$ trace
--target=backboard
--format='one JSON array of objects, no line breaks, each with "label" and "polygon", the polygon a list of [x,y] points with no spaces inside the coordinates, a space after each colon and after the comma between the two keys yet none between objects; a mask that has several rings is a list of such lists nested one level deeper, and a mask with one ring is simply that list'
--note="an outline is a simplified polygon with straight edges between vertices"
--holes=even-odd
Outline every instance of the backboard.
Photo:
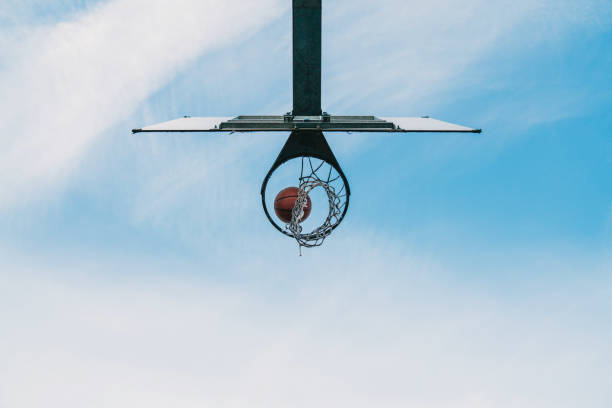
[{"label": "backboard", "polygon": [[391,117],[379,118],[375,116],[339,116],[331,115],[309,116],[295,116],[288,114],[283,116],[277,115],[259,116],[215,117],[185,117],[137,129],[132,129],[133,133],[150,132],[259,132],[305,130],[319,129],[328,132],[383,132],[406,133],[412,132],[473,133],[480,133],[481,129],[475,129],[442,121],[427,117]]}]

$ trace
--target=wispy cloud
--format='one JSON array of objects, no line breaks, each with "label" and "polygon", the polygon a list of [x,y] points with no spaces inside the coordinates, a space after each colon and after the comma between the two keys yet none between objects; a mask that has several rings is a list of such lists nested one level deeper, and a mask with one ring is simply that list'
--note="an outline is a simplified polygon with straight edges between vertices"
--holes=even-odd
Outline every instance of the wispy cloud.
[{"label": "wispy cloud", "polygon": [[150,94],[168,81],[177,71],[202,53],[241,39],[281,13],[287,7],[278,0],[269,0],[259,3],[235,1],[197,1],[151,2],[115,0],[95,7],[71,20],[45,27],[34,28],[14,46],[18,51],[9,51],[17,56],[7,63],[0,80],[3,91],[0,98],[4,119],[0,125],[1,140],[5,147],[0,164],[0,189],[3,206],[51,188],[77,167],[82,154],[96,137],[132,112],[134,108]]},{"label": "wispy cloud", "polygon": [[470,0],[459,3],[446,0],[426,2],[393,1],[389,2],[337,1],[327,5],[325,25],[331,34],[324,43],[326,63],[325,101],[330,110],[346,113],[359,109],[392,115],[407,115],[430,114],[429,109],[440,108],[440,94],[449,102],[469,92],[469,83],[481,89],[498,86],[503,79],[480,66],[497,66],[496,61],[487,59],[489,55],[514,55],[513,64],[523,51],[551,44],[573,30],[585,31],[602,30],[612,24],[612,7],[605,1],[571,1],[528,0],[493,2]]}]

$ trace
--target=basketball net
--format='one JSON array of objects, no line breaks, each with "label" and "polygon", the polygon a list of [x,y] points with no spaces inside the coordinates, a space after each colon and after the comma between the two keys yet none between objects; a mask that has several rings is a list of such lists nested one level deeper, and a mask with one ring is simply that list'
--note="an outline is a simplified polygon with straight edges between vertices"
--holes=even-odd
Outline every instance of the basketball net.
[{"label": "basketball net", "polygon": [[[298,189],[298,196],[292,211],[292,217],[290,223],[286,225],[290,233],[296,240],[299,246],[299,253],[301,257],[301,247],[313,247],[320,246],[328,235],[330,235],[334,227],[341,218],[343,205],[341,198],[335,191],[333,186],[317,177],[315,173],[305,177],[300,177],[300,183]],[[327,217],[323,224],[312,231],[308,233],[302,233],[302,228],[300,222],[304,216],[304,211],[307,205],[309,195],[311,191],[318,187],[325,189],[328,198],[329,210]]]}]

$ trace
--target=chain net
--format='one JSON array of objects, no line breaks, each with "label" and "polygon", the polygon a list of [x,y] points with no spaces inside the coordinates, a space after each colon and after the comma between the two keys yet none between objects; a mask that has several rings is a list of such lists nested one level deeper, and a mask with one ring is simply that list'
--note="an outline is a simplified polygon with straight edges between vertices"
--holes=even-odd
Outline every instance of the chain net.
[{"label": "chain net", "polygon": [[[346,202],[345,186],[339,174],[332,178],[332,166],[328,164],[329,168],[327,172],[327,177],[322,178],[317,174],[323,170],[323,165],[327,164],[324,160],[315,168],[313,168],[311,157],[302,157],[302,168],[299,180],[298,195],[294,206],[292,210],[292,217],[286,228],[296,240],[299,246],[301,256],[301,247],[313,247],[320,246],[328,235],[329,236],[336,225],[340,222]],[[328,201],[329,211],[325,220],[320,226],[307,233],[303,233],[300,223],[304,215],[306,207],[308,203],[308,197],[312,190],[319,187],[325,190]],[[305,160],[307,160],[310,168],[309,174],[304,175]],[[337,191],[333,184],[342,183],[341,188]]]}]

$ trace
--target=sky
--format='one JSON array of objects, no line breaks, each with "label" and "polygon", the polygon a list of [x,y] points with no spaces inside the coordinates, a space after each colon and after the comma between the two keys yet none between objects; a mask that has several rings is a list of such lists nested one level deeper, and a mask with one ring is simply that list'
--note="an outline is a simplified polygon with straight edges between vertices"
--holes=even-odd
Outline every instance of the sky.
[{"label": "sky", "polygon": [[351,184],[351,204],[346,218],[321,247],[298,252],[297,243],[270,226],[261,208],[260,184],[286,139],[286,134],[132,134],[129,130],[187,115],[281,114],[291,110],[291,3],[287,0],[183,0],[146,2],[142,0],[4,0],[0,7],[0,270],[0,408],[63,407],[372,407],[610,407],[612,403],[612,181],[612,3],[598,0],[402,1],[323,1],[323,109],[332,114],[373,114],[379,116],[427,116],[484,130],[482,134],[329,134],[327,138]]}]

